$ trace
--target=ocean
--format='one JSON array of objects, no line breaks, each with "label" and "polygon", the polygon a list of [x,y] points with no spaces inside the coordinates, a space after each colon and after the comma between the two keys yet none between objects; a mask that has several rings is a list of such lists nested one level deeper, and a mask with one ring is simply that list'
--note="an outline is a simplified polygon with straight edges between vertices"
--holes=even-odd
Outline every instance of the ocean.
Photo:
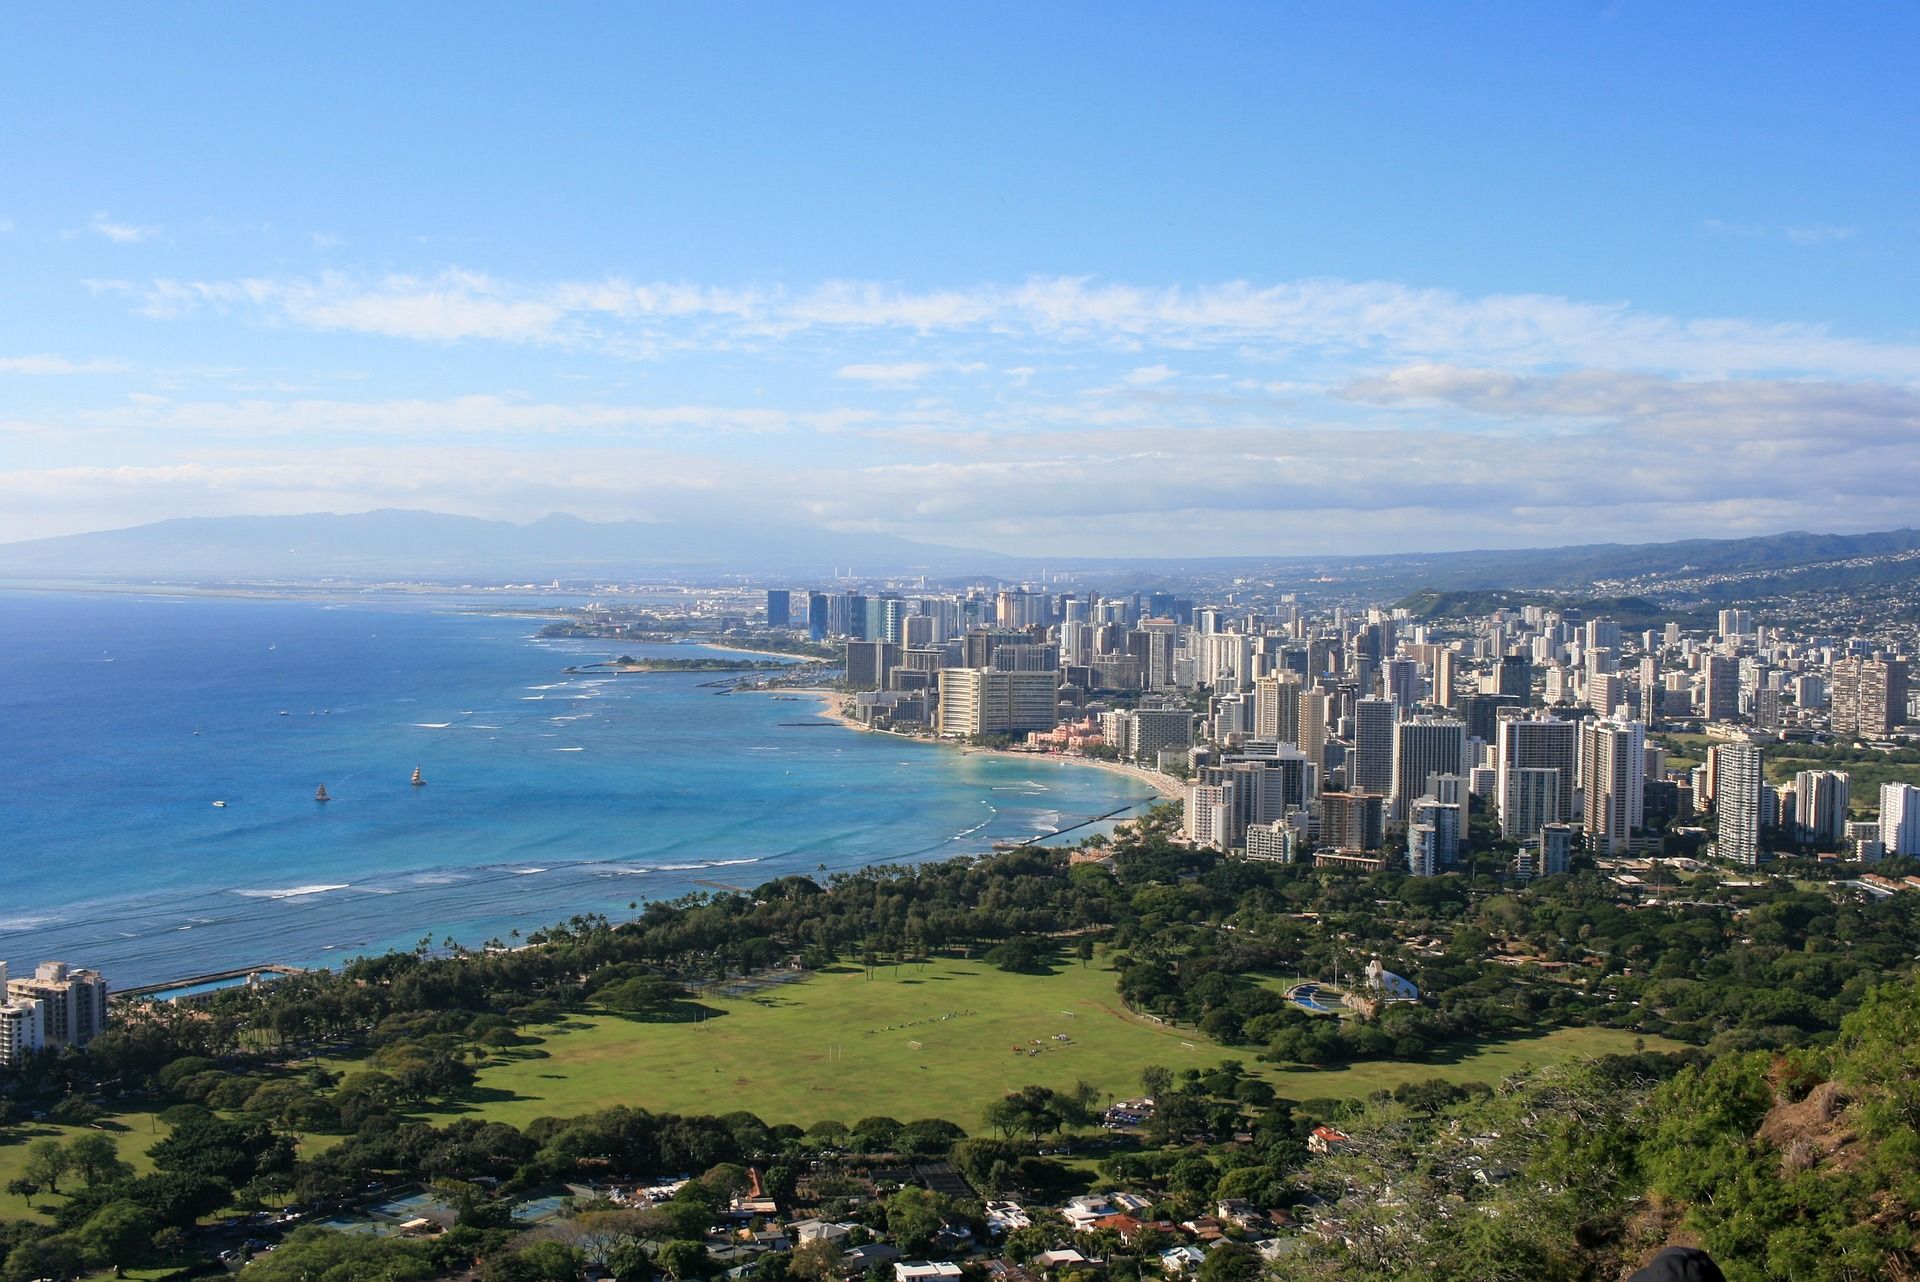
[{"label": "ocean", "polygon": [[1107,771],[953,751],[822,723],[817,704],[756,693],[715,694],[712,674],[568,675],[565,668],[625,654],[698,657],[700,648],[538,638],[539,620],[499,614],[497,601],[387,595],[270,599],[99,592],[0,591],[0,955],[20,973],[46,958],[97,968],[119,989],[248,965],[331,965],[356,955],[454,939],[471,948],[584,913],[630,916],[632,905],[702,890],[749,889],[773,878],[983,853],[999,838],[1025,839],[1152,798],[1145,785]]}]

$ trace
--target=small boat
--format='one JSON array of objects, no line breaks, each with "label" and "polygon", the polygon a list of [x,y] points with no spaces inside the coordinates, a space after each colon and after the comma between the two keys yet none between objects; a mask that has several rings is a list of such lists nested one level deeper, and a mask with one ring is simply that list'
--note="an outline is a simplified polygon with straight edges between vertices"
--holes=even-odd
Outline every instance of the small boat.
[{"label": "small boat", "polygon": [[214,808],[226,808],[228,803],[224,800],[215,800],[211,803]]},{"label": "small boat", "polygon": [[425,786],[425,782],[420,767],[416,766],[412,774],[410,782],[412,786],[417,787]]},{"label": "small boat", "polygon": [[278,715],[283,717],[290,716],[290,712],[287,710],[280,710]]},{"label": "small boat", "polygon": [[329,802],[331,799],[324,785],[323,783],[317,787],[314,799],[318,802]]}]

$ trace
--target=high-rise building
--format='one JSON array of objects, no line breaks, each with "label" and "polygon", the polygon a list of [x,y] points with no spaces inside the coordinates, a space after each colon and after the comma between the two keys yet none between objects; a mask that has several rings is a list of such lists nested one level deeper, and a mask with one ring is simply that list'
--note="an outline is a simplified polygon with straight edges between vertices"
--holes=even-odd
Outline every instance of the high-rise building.
[{"label": "high-rise building", "polygon": [[940,670],[938,725],[941,736],[966,738],[1052,729],[1057,723],[1058,676],[1053,672],[1004,672],[985,669],[951,668]]},{"label": "high-rise building", "polygon": [[1882,738],[1889,736],[1906,721],[1909,686],[1909,666],[1906,660],[1897,658],[1847,658],[1833,663],[1831,688],[1828,692],[1831,728],[1836,735]]},{"label": "high-rise building", "polygon": [[1702,715],[1705,720],[1728,722],[1739,718],[1739,660],[1733,656],[1709,654],[1702,658],[1703,685]]},{"label": "high-rise building", "polygon": [[1511,767],[1502,772],[1500,781],[1503,800],[1499,803],[1503,834],[1528,841],[1548,824],[1562,821],[1561,797],[1563,773],[1559,768]]},{"label": "high-rise building", "polygon": [[1494,743],[1502,708],[1523,709],[1526,701],[1515,697],[1484,693],[1471,693],[1459,697],[1456,702],[1456,713],[1466,721],[1469,737],[1485,743]]},{"label": "high-rise building", "polygon": [[[1274,756],[1242,757],[1199,769],[1195,786],[1188,789],[1188,836],[1199,842],[1196,814],[1220,850],[1242,846],[1249,827],[1284,819],[1305,809],[1315,800],[1315,771],[1300,753],[1288,750]],[[1214,810],[1220,805],[1228,808],[1224,815]]]},{"label": "high-rise building", "polygon": [[1415,659],[1395,657],[1385,660],[1381,666],[1383,694],[1394,702],[1402,715],[1408,715],[1420,701],[1421,692],[1420,665]]},{"label": "high-rise building", "polygon": [[886,687],[888,670],[900,661],[900,647],[892,643],[881,641],[850,640],[846,643],[845,662],[845,681],[855,691],[874,691]]},{"label": "high-rise building", "polygon": [[1444,708],[1451,709],[1454,705],[1454,686],[1457,674],[1456,669],[1459,656],[1453,649],[1443,647],[1434,652],[1433,679],[1434,702]]},{"label": "high-rise building", "polygon": [[790,626],[791,599],[789,590],[769,589],[766,593],[766,619],[768,627],[774,629],[784,629]]},{"label": "high-rise building", "polygon": [[41,1002],[31,998],[13,998],[8,991],[7,964],[0,960],[0,1066],[17,1066],[27,1055],[44,1047],[44,1023]]},{"label": "high-rise building", "polygon": [[1392,816],[1396,821],[1404,820],[1413,799],[1427,793],[1431,776],[1459,774],[1465,770],[1465,723],[1454,718],[1422,717],[1396,723],[1393,729],[1393,756],[1390,789]]},{"label": "high-rise building", "polygon": [[1300,823],[1296,820],[1277,820],[1270,823],[1249,825],[1245,835],[1245,857],[1249,860],[1292,864],[1297,862],[1306,846]]},{"label": "high-rise building", "polygon": [[1644,806],[1644,727],[1635,721],[1597,720],[1581,723],[1580,732],[1584,796],[1584,826],[1588,845],[1601,854],[1625,852],[1633,832],[1641,826]]},{"label": "high-rise building", "polygon": [[1354,701],[1353,752],[1349,756],[1347,779],[1349,790],[1387,795],[1392,791],[1394,772],[1394,727],[1396,723],[1396,707],[1391,699],[1364,697]]},{"label": "high-rise building", "polygon": [[1879,838],[1884,855],[1920,856],[1920,787],[1904,783],[1885,783],[1880,790]]},{"label": "high-rise building", "polygon": [[1616,672],[1596,672],[1588,676],[1587,683],[1587,705],[1602,717],[1612,717],[1625,701],[1626,691],[1624,679]]},{"label": "high-rise building", "polygon": [[1761,747],[1753,742],[1732,742],[1719,745],[1714,784],[1714,808],[1718,823],[1717,856],[1750,868],[1760,863],[1760,838],[1766,789]]},{"label": "high-rise building", "polygon": [[1824,849],[1837,850],[1844,844],[1850,799],[1850,776],[1844,771],[1813,770],[1797,772],[1794,782],[1795,823],[1800,839]]},{"label": "high-rise building", "polygon": [[830,618],[828,595],[822,592],[808,592],[808,633],[811,640],[817,642],[824,641],[829,634]]},{"label": "high-rise building", "polygon": [[1662,707],[1660,676],[1658,660],[1650,653],[1639,661],[1637,675],[1640,719],[1649,726],[1656,726],[1661,716]]},{"label": "high-rise building", "polygon": [[1537,841],[1537,867],[1541,876],[1563,875],[1570,869],[1572,829],[1569,824],[1557,823],[1544,826],[1539,833]]},{"label": "high-rise building", "polygon": [[1024,638],[1020,641],[1002,644],[994,648],[989,667],[1003,671],[1054,672],[1060,667],[1059,649],[1056,645],[1034,643]]},{"label": "high-rise building", "polygon": [[1300,732],[1299,745],[1310,761],[1318,765],[1324,765],[1331,697],[1327,692],[1317,689],[1308,689],[1302,694],[1300,702]]},{"label": "high-rise building", "polygon": [[[1541,824],[1574,819],[1574,794],[1579,750],[1578,729],[1573,722],[1547,717],[1533,719],[1507,718],[1497,722],[1495,744],[1496,798],[1503,836],[1523,840],[1532,837]],[[1522,781],[1515,777],[1520,770],[1535,771],[1526,782],[1535,789],[1551,785],[1555,791],[1550,807],[1537,800],[1526,804],[1512,792]],[[1544,770],[1556,772],[1551,782],[1537,772]]]},{"label": "high-rise building", "polygon": [[1516,698],[1523,706],[1530,703],[1532,691],[1532,664],[1525,654],[1507,654],[1500,657],[1495,675],[1496,687],[1491,693]]},{"label": "high-rise building", "polygon": [[1429,828],[1434,834],[1434,856],[1438,867],[1450,867],[1459,863],[1461,842],[1464,825],[1464,806],[1457,802],[1444,802],[1431,795],[1423,795],[1413,801],[1408,809],[1411,826]]},{"label": "high-rise building", "polygon": [[83,1046],[106,1027],[108,1016],[108,984],[97,972],[73,968],[62,962],[41,962],[33,977],[7,980],[5,987],[9,1005],[37,1002],[39,1009],[41,1044],[48,1047]]},{"label": "high-rise building", "polygon": [[1439,837],[1435,828],[1429,824],[1413,823],[1407,830],[1408,873],[1417,877],[1428,877],[1437,875],[1442,869],[1442,862],[1439,851]]},{"label": "high-rise building", "polygon": [[1621,648],[1621,630],[1617,621],[1607,618],[1598,618],[1586,622],[1584,636],[1584,650],[1605,650],[1617,655]]},{"label": "high-rise building", "polygon": [[1183,813],[1182,832],[1187,841],[1197,847],[1225,852],[1240,844],[1242,830],[1235,820],[1241,807],[1239,794],[1245,783],[1238,779],[1229,779],[1218,783],[1195,783],[1187,787]]},{"label": "high-rise building", "polygon": [[1254,683],[1254,718],[1253,737],[1261,741],[1299,744],[1301,735],[1300,716],[1303,687],[1296,674],[1285,673],[1257,678]]},{"label": "high-rise building", "polygon": [[1384,796],[1377,793],[1343,791],[1320,793],[1320,841],[1346,852],[1366,852],[1380,849],[1384,839],[1383,806]]},{"label": "high-rise building", "polygon": [[1163,750],[1190,748],[1194,742],[1194,715],[1184,707],[1164,708],[1143,707],[1127,712],[1130,755],[1137,760],[1153,765]]}]

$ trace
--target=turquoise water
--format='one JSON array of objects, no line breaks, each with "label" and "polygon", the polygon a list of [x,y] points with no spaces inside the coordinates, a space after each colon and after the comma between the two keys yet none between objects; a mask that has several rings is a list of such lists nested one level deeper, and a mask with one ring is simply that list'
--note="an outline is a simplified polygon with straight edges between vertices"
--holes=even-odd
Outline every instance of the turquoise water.
[{"label": "turquoise water", "polygon": [[[698,649],[536,639],[537,623],[403,597],[276,600],[0,591],[0,954],[19,970],[48,957],[99,968],[122,987],[250,964],[324,965],[360,953],[451,937],[471,947],[587,911],[624,915],[628,904],[724,886],[750,888],[777,876],[983,852],[997,839],[1030,837],[1150,797],[1144,785],[1103,771],[958,753],[820,723],[813,703],[703,689],[711,674],[567,675],[565,668],[626,653],[700,654]],[[417,764],[428,786],[408,786]]]}]

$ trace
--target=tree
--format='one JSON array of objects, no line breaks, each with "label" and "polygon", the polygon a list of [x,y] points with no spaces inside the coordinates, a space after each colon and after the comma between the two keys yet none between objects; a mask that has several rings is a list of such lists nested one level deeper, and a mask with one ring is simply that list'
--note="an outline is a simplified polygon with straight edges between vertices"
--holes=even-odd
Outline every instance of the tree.
[{"label": "tree", "polygon": [[684,1282],[688,1279],[707,1277],[711,1271],[711,1262],[706,1247],[701,1241],[677,1240],[667,1244],[660,1252],[660,1263],[674,1282]]},{"label": "tree", "polygon": [[67,1152],[71,1168],[80,1175],[89,1188],[132,1175],[132,1165],[120,1159],[117,1145],[110,1136],[98,1133],[91,1133],[76,1138],[67,1145]]},{"label": "tree", "polygon": [[293,1232],[275,1252],[257,1257],[246,1266],[247,1282],[308,1282],[322,1278],[327,1282],[425,1282],[436,1273],[422,1245],[400,1239],[340,1233],[310,1225]]},{"label": "tree", "polygon": [[886,1222],[888,1231],[902,1251],[911,1254],[922,1252],[929,1248],[943,1224],[943,1217],[932,1193],[924,1189],[909,1186],[901,1188],[887,1201]]},{"label": "tree", "polygon": [[1198,1270],[1198,1282],[1255,1282],[1262,1272],[1262,1260],[1259,1254],[1251,1248],[1237,1242],[1225,1241],[1218,1244],[1210,1251]]},{"label": "tree", "polygon": [[0,1270],[10,1282],[14,1279],[71,1279],[81,1274],[86,1266],[79,1248],[68,1235],[58,1234],[21,1242],[8,1253]]},{"label": "tree", "polygon": [[791,1254],[788,1263],[788,1273],[804,1282],[832,1282],[840,1276],[843,1254],[837,1245],[823,1238],[817,1238],[800,1244]]},{"label": "tree", "polygon": [[23,1170],[24,1177],[45,1188],[53,1194],[59,1194],[59,1180],[71,1170],[71,1157],[58,1140],[48,1138],[34,1141],[29,1147]]},{"label": "tree", "polygon": [[109,1204],[92,1215],[76,1232],[75,1237],[82,1252],[93,1263],[112,1267],[116,1277],[123,1277],[127,1266],[137,1263],[150,1252],[155,1225],[152,1213],[145,1207],[131,1201],[121,1200]]},{"label": "tree", "polygon": [[40,1193],[41,1184],[27,1177],[16,1177],[6,1183],[5,1192],[10,1196],[19,1197],[26,1201],[29,1210],[33,1210],[32,1199]]},{"label": "tree", "polygon": [[1173,1085],[1173,1074],[1170,1069],[1159,1065],[1150,1065],[1141,1070],[1140,1079],[1145,1096],[1156,1100],[1170,1092]]}]

